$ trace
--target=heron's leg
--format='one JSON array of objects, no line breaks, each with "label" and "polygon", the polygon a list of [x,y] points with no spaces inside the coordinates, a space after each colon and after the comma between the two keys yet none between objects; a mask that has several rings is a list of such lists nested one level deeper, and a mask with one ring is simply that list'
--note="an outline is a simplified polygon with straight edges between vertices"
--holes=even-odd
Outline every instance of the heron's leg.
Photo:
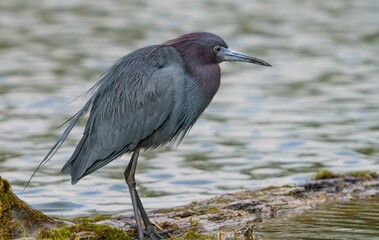
[{"label": "heron's leg", "polygon": [[145,239],[143,233],[139,216],[138,197],[136,189],[135,174],[138,159],[139,153],[139,149],[136,149],[133,153],[129,164],[127,168],[124,173],[124,176],[129,189],[130,194],[132,202],[135,220],[136,222],[136,226],[138,234],[139,239],[141,240]]},{"label": "heron's leg", "polygon": [[[139,196],[137,190],[135,190],[137,203],[137,206],[142,218],[145,225],[146,231],[146,232],[150,237],[152,239],[159,239],[164,238],[155,232],[153,226],[152,226],[144,208]],[[128,165],[124,173],[125,179],[128,179],[131,173],[132,168],[133,164],[132,160],[131,160]],[[134,209],[134,204],[133,207]]]},{"label": "heron's leg", "polygon": [[142,218],[145,225],[145,228],[146,232],[150,237],[150,239],[161,239],[164,237],[162,236],[156,232],[155,232],[153,227],[147,215],[145,210],[139,197],[138,192],[136,193],[137,197],[137,201],[139,210]]},{"label": "heron's leg", "polygon": [[[151,225],[145,210],[139,197],[137,190],[136,189],[136,193],[137,203],[138,209],[141,215],[144,222],[145,226],[151,226]],[[130,161],[124,173],[125,179],[127,179],[130,174],[131,169],[132,165],[132,161]]]}]

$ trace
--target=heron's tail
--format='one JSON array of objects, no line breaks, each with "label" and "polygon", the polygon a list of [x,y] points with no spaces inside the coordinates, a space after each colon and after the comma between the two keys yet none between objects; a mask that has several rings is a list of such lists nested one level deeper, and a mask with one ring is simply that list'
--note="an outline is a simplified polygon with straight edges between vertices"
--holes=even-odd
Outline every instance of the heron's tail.
[{"label": "heron's tail", "polygon": [[71,121],[69,125],[62,134],[57,141],[44,158],[35,170],[27,182],[23,190],[24,191],[29,184],[36,173],[40,168],[41,167],[51,160],[51,159],[61,146],[64,142],[70,133],[73,128],[77,123],[82,116],[86,113],[89,106],[88,102],[84,108],[83,108],[68,120],[65,122]]}]

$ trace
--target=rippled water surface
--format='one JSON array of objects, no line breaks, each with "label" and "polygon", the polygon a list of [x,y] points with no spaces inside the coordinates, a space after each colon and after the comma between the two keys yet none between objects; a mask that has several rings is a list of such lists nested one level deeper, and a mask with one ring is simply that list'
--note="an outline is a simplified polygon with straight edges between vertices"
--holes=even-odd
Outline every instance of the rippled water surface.
[{"label": "rippled water surface", "polygon": [[107,213],[123,213],[131,211],[129,195],[123,179],[123,172],[130,156],[124,156],[80,181],[77,185],[71,186],[69,176],[60,173],[61,168],[82,136],[84,121],[79,125],[53,159],[39,171],[25,192],[21,193],[23,186],[63,129],[57,127],[79,110],[84,101],[83,97],[71,102],[94,84],[100,74],[118,58],[135,49],[146,45],[159,43],[191,31],[210,31],[222,36],[232,48],[263,59],[275,66],[268,68],[246,64],[222,63],[222,85],[212,103],[179,147],[167,147],[141,154],[137,175],[137,181],[146,209],[153,209],[174,206],[224,193],[272,185],[305,181],[318,170],[325,168],[338,172],[357,170],[379,170],[379,1],[297,1],[293,0],[273,1],[125,1],[44,0],[38,1],[0,1],[0,175],[10,180],[19,196],[47,214],[68,217]]},{"label": "rippled water surface", "polygon": [[344,239],[348,240],[379,239],[379,226],[378,222],[379,216],[379,203],[378,199],[367,199],[365,200],[354,200],[349,202],[336,204],[327,205],[306,213],[300,216],[285,218],[281,218],[265,223],[260,223],[256,225],[255,232],[255,239],[269,240],[282,239],[305,239],[309,240],[324,239],[332,239],[339,240]]}]

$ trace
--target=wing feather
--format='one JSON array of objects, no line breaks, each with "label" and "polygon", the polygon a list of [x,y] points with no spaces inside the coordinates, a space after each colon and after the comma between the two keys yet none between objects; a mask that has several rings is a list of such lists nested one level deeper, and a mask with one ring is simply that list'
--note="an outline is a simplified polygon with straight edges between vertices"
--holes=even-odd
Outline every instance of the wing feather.
[{"label": "wing feather", "polygon": [[[105,80],[106,74],[100,82],[101,84],[96,91],[93,97],[92,109],[82,138],[73,154],[62,170],[62,172],[70,173],[73,185],[81,178],[105,165],[126,152],[133,151],[139,144],[156,130],[168,119],[174,108],[175,102],[175,96],[177,89],[184,82],[184,72],[183,65],[176,62],[166,63],[159,63],[153,62],[157,67],[153,67],[147,64],[142,63],[138,66],[132,67],[139,70],[126,72],[115,67],[111,69],[113,74],[118,73],[116,77]],[[126,66],[130,68],[130,64],[123,62]],[[128,61],[133,62],[133,57]]]}]

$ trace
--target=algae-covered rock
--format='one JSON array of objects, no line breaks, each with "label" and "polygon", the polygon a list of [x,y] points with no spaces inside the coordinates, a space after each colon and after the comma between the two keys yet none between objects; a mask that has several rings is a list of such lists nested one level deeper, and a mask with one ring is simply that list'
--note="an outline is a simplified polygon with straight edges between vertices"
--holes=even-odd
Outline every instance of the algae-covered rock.
[{"label": "algae-covered rock", "polygon": [[0,239],[9,239],[22,237],[29,236],[35,236],[40,228],[43,227],[49,228],[53,226],[57,226],[59,221],[56,220],[43,214],[39,211],[35,210],[29,205],[20,199],[11,191],[11,187],[8,181],[1,178],[0,175]]},{"label": "algae-covered rock", "polygon": [[[294,185],[271,186],[258,190],[245,191],[222,195],[205,201],[193,202],[187,205],[166,209],[162,209],[148,212],[153,225],[166,239],[181,240],[202,239],[206,240],[221,239],[244,239],[251,240],[255,222],[266,221],[274,217],[297,214],[321,204],[329,202],[344,201],[355,198],[379,198],[379,175],[375,172],[354,172],[341,174],[323,170],[315,175],[316,180]],[[61,221],[46,216],[32,208],[12,193],[8,182],[0,178],[0,240],[21,237],[35,237],[39,239],[50,239],[54,240],[69,239],[129,239],[138,237],[134,226],[135,222],[133,216],[129,215],[111,216],[97,216],[93,218],[80,218],[72,220],[64,226]]]},{"label": "algae-covered rock", "polygon": [[209,235],[198,233],[194,231],[191,230],[185,233],[181,236],[180,237],[172,238],[172,240],[217,240],[218,238],[212,235]]},{"label": "algae-covered rock", "polygon": [[107,225],[96,224],[84,222],[84,223],[77,224],[72,226],[66,226],[62,228],[41,229],[38,235],[38,239],[51,239],[55,240],[70,239],[77,239],[106,240],[129,240],[131,239],[128,234],[124,231],[120,229],[113,228]]},{"label": "algae-covered rock", "polygon": [[312,179],[314,180],[318,180],[333,179],[340,178],[353,177],[359,180],[369,180],[378,178],[378,174],[376,172],[370,171],[356,171],[344,173],[335,173],[329,170],[321,170],[315,174]]},{"label": "algae-covered rock", "polygon": [[[302,213],[305,211],[325,203],[340,202],[360,198],[372,198],[379,199],[379,181],[378,174],[374,172],[365,172],[335,173],[325,170],[316,174],[315,179],[321,179],[293,185],[271,186],[258,190],[251,190],[222,195],[208,200],[193,202],[187,205],[171,208],[154,210],[149,213],[150,220],[154,221],[164,230],[169,230],[174,239],[252,239],[255,223],[263,221],[268,221],[272,218],[280,216],[288,216]],[[132,216],[119,216],[102,221],[103,223],[126,230],[132,229],[134,221]]]},{"label": "algae-covered rock", "polygon": [[109,216],[99,216],[91,219],[83,218],[76,219],[71,222],[61,220],[46,216],[39,211],[34,209],[29,205],[20,199],[11,191],[11,187],[8,181],[3,179],[0,176],[0,240],[4,240],[25,237],[29,239],[50,239],[54,240],[73,239],[90,239],[94,240],[101,239],[114,240],[127,240],[131,239],[125,231],[108,226],[94,223],[111,217]]}]

